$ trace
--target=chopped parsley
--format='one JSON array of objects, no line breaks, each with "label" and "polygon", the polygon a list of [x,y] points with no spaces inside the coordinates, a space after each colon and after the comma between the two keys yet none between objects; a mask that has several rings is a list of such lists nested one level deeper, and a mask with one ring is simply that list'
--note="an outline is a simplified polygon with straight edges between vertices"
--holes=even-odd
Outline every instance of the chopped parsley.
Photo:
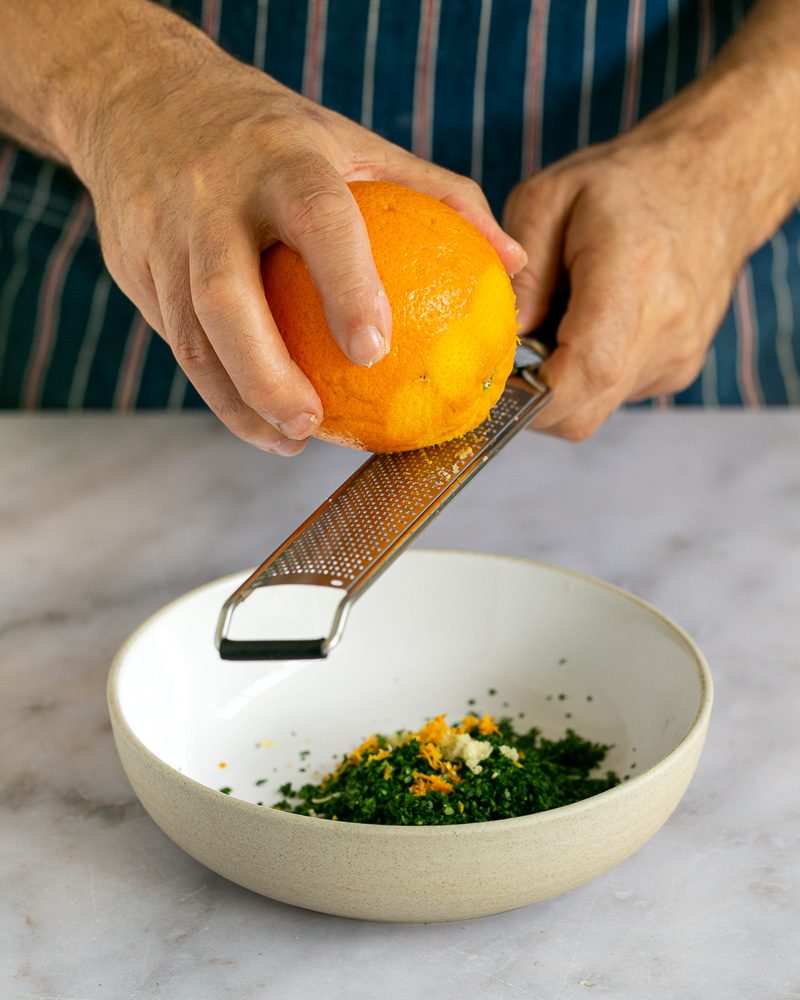
[{"label": "chopped parsley", "polygon": [[523,733],[515,732],[512,719],[468,714],[451,728],[443,714],[429,721],[416,732],[400,732],[393,736],[373,735],[355,750],[343,757],[334,771],[317,783],[294,788],[289,781],[280,787],[282,798],[274,807],[299,814],[342,821],[392,825],[422,825],[468,823],[515,817],[556,808],[591,796],[619,784],[619,777],[609,770],[602,776],[591,775],[603,762],[611,746],[586,741],[569,728],[560,740],[546,740],[535,727]]}]

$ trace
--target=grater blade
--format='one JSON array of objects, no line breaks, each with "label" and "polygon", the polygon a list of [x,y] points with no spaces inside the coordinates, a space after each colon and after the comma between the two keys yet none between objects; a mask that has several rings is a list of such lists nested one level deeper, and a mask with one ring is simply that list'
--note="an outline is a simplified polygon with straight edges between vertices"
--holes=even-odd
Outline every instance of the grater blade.
[{"label": "grater blade", "polygon": [[[441,445],[405,452],[373,455],[312,514],[222,605],[216,632],[216,644],[223,660],[279,660],[324,658],[341,637],[350,606],[475,475],[548,401],[550,390],[537,376],[535,364],[516,368],[503,393],[487,419],[476,430]],[[228,637],[234,610],[257,589],[299,584],[327,588],[342,593],[327,635],[284,639],[235,639]],[[537,343],[529,341],[527,346],[542,351]]]}]

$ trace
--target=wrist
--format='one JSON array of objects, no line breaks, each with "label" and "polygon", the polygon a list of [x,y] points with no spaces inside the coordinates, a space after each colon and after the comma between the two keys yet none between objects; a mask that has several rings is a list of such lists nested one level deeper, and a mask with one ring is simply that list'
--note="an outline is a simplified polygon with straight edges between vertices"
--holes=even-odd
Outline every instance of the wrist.
[{"label": "wrist", "polygon": [[658,142],[666,151],[674,150],[685,171],[687,188],[698,184],[707,196],[709,209],[716,211],[729,233],[732,249],[739,256],[739,265],[776,230],[800,197],[800,121],[795,110],[800,102],[800,76],[796,72],[774,76],[761,65],[726,60],[642,121],[634,132],[639,140]]},{"label": "wrist", "polygon": [[97,15],[96,31],[92,33],[92,23],[85,26],[91,40],[76,59],[66,60],[54,68],[49,78],[44,104],[48,130],[64,159],[91,191],[103,171],[106,161],[116,148],[134,150],[144,140],[142,123],[157,117],[159,111],[213,59],[224,56],[214,43],[197,28],[163,8],[136,0],[132,4],[123,0],[114,8],[118,18]]}]

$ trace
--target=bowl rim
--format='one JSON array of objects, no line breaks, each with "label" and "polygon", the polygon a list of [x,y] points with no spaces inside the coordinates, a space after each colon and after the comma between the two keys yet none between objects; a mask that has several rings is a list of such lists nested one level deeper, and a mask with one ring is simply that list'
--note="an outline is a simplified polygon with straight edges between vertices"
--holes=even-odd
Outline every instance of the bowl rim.
[{"label": "bowl rim", "polygon": [[576,818],[583,812],[595,809],[601,800],[618,799],[634,794],[659,778],[663,772],[691,750],[695,742],[707,727],[713,702],[713,681],[706,658],[694,639],[670,617],[642,598],[616,585],[583,572],[524,557],[459,549],[415,548],[404,554],[405,559],[416,555],[477,558],[495,562],[520,563],[596,586],[631,602],[654,616],[680,639],[691,655],[700,680],[700,701],[697,712],[686,732],[674,747],[650,767],[631,776],[614,787],[568,805],[517,817],[458,824],[403,825],[360,823],[300,815],[249,802],[223,793],[177,770],[152,751],[137,735],[128,723],[119,700],[119,679],[128,651],[138,638],[160,618],[201,592],[226,582],[246,579],[251,571],[235,572],[206,582],[178,596],[156,610],[131,632],[118,648],[111,662],[106,685],[107,704],[114,728],[150,765],[163,772],[187,790],[202,796],[211,796],[218,806],[225,800],[225,808],[244,810],[245,815],[258,813],[267,822],[297,824],[310,831],[310,824],[320,825],[328,835],[370,837],[478,837],[487,831],[524,826],[535,827],[557,821],[568,814]]}]

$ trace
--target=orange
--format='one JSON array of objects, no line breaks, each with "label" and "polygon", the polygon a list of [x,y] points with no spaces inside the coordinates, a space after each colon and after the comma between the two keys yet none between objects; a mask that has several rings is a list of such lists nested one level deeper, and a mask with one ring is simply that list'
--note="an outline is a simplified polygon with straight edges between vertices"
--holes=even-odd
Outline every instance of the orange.
[{"label": "orange", "polygon": [[495,250],[479,231],[454,210],[426,194],[389,182],[366,181],[349,184],[364,218],[376,266],[389,300],[393,321],[391,348],[385,357],[368,370],[347,360],[327,328],[320,297],[301,258],[282,244],[275,245],[263,258],[262,269],[267,300],[289,353],[317,389],[325,413],[317,436],[336,443],[376,452],[404,451],[440,443],[472,430],[484,420],[500,396],[512,368],[517,340],[515,301],[510,281]]}]

